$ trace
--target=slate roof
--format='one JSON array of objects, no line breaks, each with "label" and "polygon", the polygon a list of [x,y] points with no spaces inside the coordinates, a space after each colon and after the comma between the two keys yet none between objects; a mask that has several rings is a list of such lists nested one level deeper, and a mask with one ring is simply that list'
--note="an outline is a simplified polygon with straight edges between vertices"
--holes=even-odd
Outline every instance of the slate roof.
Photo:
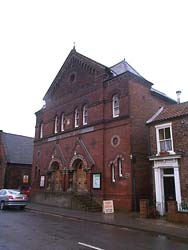
[{"label": "slate roof", "polygon": [[186,102],[182,102],[184,103],[170,105],[166,107],[161,107],[147,122],[147,124],[154,122],[166,120],[188,115],[188,101]]},{"label": "slate roof", "polygon": [[120,62],[111,67],[110,68],[114,76],[117,75],[119,75],[128,71],[129,72],[130,72],[142,78],[142,76],[130,65],[125,61],[125,59]]},{"label": "slate roof", "polygon": [[33,138],[19,135],[2,132],[2,141],[4,148],[6,156],[6,159],[7,163],[18,164],[32,164],[33,152]]}]

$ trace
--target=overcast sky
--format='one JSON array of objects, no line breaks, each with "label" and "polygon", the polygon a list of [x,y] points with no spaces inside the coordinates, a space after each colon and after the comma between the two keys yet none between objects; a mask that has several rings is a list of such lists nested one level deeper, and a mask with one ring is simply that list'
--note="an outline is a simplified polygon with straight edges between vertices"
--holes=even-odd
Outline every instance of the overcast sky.
[{"label": "overcast sky", "polygon": [[187,0],[116,0],[4,0],[0,0],[0,125],[0,129],[6,132],[29,136],[34,136],[35,124],[35,114],[43,105],[42,99],[69,53],[75,41],[76,45],[76,50],[80,53],[109,67],[124,59],[145,78],[153,83],[155,88],[165,93],[172,98],[176,100],[176,90],[182,90],[181,101],[188,101],[188,27]]}]

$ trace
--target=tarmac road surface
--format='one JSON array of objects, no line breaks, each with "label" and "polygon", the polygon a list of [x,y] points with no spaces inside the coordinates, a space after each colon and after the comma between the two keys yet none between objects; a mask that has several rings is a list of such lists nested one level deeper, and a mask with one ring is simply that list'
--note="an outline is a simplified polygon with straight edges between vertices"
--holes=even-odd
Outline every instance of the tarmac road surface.
[{"label": "tarmac road surface", "polygon": [[11,210],[0,211],[0,250],[88,250],[92,249],[101,250],[188,250],[188,243],[186,242],[169,239],[167,237],[145,232],[129,229],[116,227],[109,225],[104,225],[96,223],[78,220],[78,219],[65,218],[57,215],[52,215],[35,211],[28,210],[24,211],[9,209]]}]

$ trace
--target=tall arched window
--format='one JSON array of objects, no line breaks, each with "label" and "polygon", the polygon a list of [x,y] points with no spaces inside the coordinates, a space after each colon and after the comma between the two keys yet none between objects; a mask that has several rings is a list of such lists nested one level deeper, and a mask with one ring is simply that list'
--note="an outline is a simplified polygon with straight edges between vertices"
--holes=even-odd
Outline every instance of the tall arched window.
[{"label": "tall arched window", "polygon": [[64,113],[62,113],[61,118],[61,131],[64,131],[65,127],[65,117]]},{"label": "tall arched window", "polygon": [[41,122],[39,130],[39,138],[43,138],[43,123]]},{"label": "tall arched window", "polygon": [[118,117],[120,113],[120,110],[119,99],[118,95],[114,95],[113,97],[112,104],[113,113],[113,117]]},{"label": "tall arched window", "polygon": [[118,167],[119,177],[122,177],[123,176],[122,169],[122,158],[119,157],[117,161],[118,161]]},{"label": "tall arched window", "polygon": [[75,110],[75,115],[74,113],[75,117],[74,115],[74,121],[75,127],[79,127],[79,112],[77,107]]},{"label": "tall arched window", "polygon": [[84,105],[83,110],[83,125],[86,125],[88,122],[88,109],[86,105]]},{"label": "tall arched window", "polygon": [[54,122],[54,133],[57,133],[58,131],[58,117],[56,115]]},{"label": "tall arched window", "polygon": [[115,166],[112,162],[111,167],[111,180],[114,184],[115,180]]}]

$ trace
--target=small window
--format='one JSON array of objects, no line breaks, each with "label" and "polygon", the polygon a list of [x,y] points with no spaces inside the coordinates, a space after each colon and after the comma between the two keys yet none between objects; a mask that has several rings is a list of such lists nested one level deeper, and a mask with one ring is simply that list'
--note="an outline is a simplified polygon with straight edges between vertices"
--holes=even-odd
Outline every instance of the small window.
[{"label": "small window", "polygon": [[163,175],[174,175],[174,169],[172,168],[166,168],[168,169],[163,169]]},{"label": "small window", "polygon": [[88,110],[86,106],[87,105],[84,105],[83,110],[83,125],[86,125],[88,122]]},{"label": "small window", "polygon": [[171,124],[166,124],[162,125],[156,126],[157,144],[157,147],[158,153],[163,152],[173,152],[173,148],[172,131]]},{"label": "small window", "polygon": [[39,138],[43,138],[43,123],[40,124]]},{"label": "small window", "polygon": [[123,176],[122,171],[122,159],[120,158],[118,158],[118,167],[119,177],[122,177]]},{"label": "small window", "polygon": [[77,108],[75,110],[75,127],[79,127],[79,112]]},{"label": "small window", "polygon": [[113,98],[113,108],[112,106],[113,110],[113,117],[118,117],[120,113],[119,100],[119,99],[118,95],[114,95]]},{"label": "small window", "polygon": [[76,77],[75,73],[72,73],[69,78],[70,82],[74,82]]},{"label": "small window", "polygon": [[62,113],[61,120],[61,131],[64,131],[65,127],[65,117],[64,113]]},{"label": "small window", "polygon": [[58,133],[58,117],[56,115],[54,122],[54,132],[55,134]]},{"label": "small window", "polygon": [[115,166],[112,162],[111,167],[111,180],[113,184],[115,181]]}]

